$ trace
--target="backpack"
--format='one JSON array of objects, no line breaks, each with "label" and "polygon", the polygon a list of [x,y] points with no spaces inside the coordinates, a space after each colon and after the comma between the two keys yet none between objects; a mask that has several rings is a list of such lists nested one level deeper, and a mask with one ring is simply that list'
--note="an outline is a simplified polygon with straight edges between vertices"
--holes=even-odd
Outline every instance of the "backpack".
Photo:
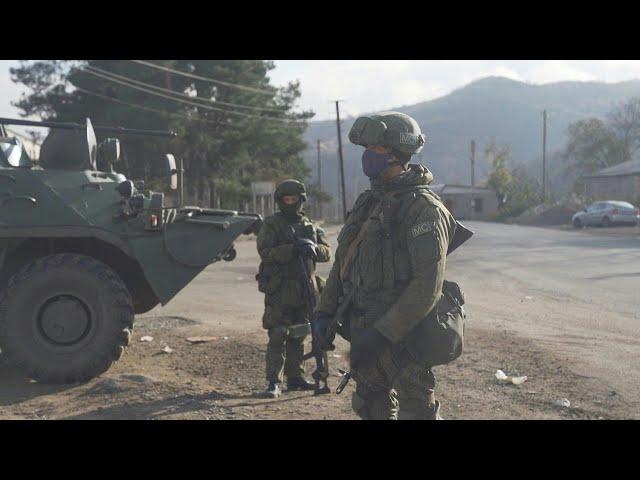
[{"label": "backpack", "polygon": [[412,330],[405,341],[401,342],[408,355],[412,360],[430,367],[449,363],[457,359],[462,353],[464,341],[464,329],[466,317],[466,313],[463,306],[465,302],[464,294],[457,283],[445,280],[443,284],[442,295],[437,304],[421,323]]}]

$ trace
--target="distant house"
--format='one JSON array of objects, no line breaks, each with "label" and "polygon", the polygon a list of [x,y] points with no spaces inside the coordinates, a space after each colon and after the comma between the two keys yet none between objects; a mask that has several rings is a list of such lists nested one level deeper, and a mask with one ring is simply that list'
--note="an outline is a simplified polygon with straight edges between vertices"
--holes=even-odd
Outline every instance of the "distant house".
[{"label": "distant house", "polygon": [[592,175],[583,177],[584,185],[584,192],[585,196],[598,200],[618,200],[627,201],[636,204],[640,203],[640,159],[636,159],[603,169]]},{"label": "distant house", "polygon": [[488,188],[476,187],[465,185],[441,184],[430,185],[431,190],[435,193],[439,195],[445,205],[455,218],[461,220],[486,220],[498,212],[498,200],[494,191]]}]

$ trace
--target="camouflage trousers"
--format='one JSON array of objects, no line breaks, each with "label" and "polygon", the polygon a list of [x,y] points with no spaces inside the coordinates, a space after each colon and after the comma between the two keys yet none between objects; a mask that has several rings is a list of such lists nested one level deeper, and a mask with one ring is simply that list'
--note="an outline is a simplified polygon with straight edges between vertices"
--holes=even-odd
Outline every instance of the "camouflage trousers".
[{"label": "camouflage trousers", "polygon": [[266,381],[271,382],[283,382],[283,375],[289,379],[304,376],[304,339],[291,334],[291,326],[307,323],[306,310],[293,308],[289,309],[275,308],[271,306],[266,309],[265,315],[271,317],[263,320],[263,325],[268,331],[269,340],[267,345],[266,360]]},{"label": "camouflage trousers", "polygon": [[[385,350],[379,357],[374,365],[353,371],[353,378],[356,383],[356,390],[352,397],[352,408],[361,419],[370,420],[430,420],[436,418],[435,381],[435,376],[430,368],[420,365],[400,354],[397,348],[392,347]],[[365,322],[363,318],[351,317],[350,326],[351,339],[357,338],[359,331],[372,322]]]}]

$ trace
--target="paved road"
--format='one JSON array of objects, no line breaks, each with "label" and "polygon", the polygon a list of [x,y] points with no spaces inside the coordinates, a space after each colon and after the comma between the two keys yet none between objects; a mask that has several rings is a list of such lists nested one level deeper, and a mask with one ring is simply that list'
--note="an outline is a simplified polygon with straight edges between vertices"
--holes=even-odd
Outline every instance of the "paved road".
[{"label": "paved road", "polygon": [[[531,338],[564,356],[576,373],[600,379],[617,392],[632,400],[640,396],[640,269],[640,237],[632,229],[622,234],[608,235],[604,232],[575,231],[474,222],[468,224],[477,234],[449,258],[448,278],[460,282],[468,297],[469,329],[475,324],[512,331]],[[254,278],[257,268],[256,242],[244,240],[237,243],[238,257],[234,262],[212,265],[165,308],[158,308],[146,315],[174,315],[192,318],[230,330],[254,330],[260,327],[263,297],[257,290]],[[337,228],[329,227],[330,239],[334,246]],[[325,275],[329,266],[323,265],[320,270]]]},{"label": "paved road", "polygon": [[450,257],[449,277],[460,281],[468,295],[472,320],[482,324],[512,330],[532,338],[562,354],[575,365],[575,371],[585,376],[598,378],[630,399],[637,399],[640,393],[640,276],[640,236],[637,229],[616,230],[615,235],[605,231],[574,231],[477,222],[468,224],[477,233],[473,238]]}]

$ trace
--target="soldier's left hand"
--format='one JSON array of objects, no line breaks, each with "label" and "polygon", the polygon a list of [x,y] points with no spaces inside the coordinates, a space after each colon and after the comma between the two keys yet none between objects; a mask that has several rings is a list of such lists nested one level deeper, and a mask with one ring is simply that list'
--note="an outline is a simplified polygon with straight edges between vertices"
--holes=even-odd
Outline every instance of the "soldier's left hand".
[{"label": "soldier's left hand", "polygon": [[316,243],[311,240],[307,239],[298,239],[294,244],[294,249],[296,253],[304,258],[309,258],[315,260],[317,257],[317,247]]},{"label": "soldier's left hand", "polygon": [[387,346],[389,345],[389,341],[373,327],[365,329],[356,336],[352,342],[350,355],[351,359],[351,367],[355,369],[359,367],[368,367],[374,364],[376,360]]}]

